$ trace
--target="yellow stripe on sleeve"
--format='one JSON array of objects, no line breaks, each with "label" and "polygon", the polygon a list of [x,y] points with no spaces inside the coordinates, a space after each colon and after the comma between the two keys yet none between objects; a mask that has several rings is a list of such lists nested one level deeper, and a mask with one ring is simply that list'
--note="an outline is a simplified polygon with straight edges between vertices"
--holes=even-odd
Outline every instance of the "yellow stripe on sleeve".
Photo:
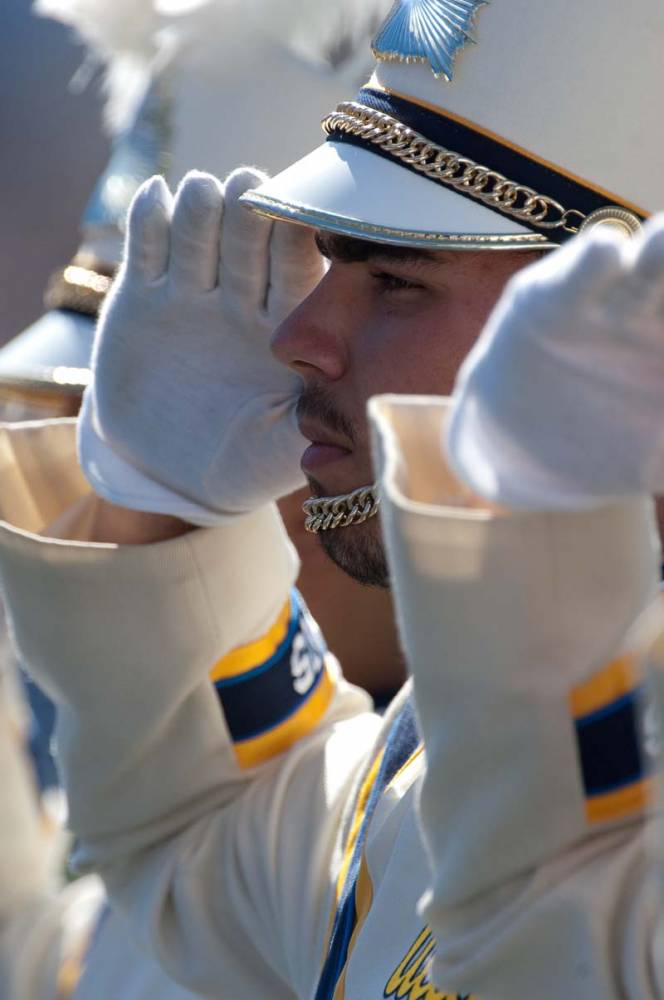
[{"label": "yellow stripe on sleeve", "polygon": [[647,778],[623,788],[587,799],[585,805],[587,821],[591,824],[619,820],[644,811],[654,801],[655,791],[654,783],[652,778]]},{"label": "yellow stripe on sleeve", "polygon": [[264,636],[254,642],[238,647],[219,660],[212,669],[209,676],[212,682],[238,677],[270,659],[287,636],[291,613],[291,604],[289,600],[283,608],[274,624]]},{"label": "yellow stripe on sleeve", "polygon": [[569,701],[572,714],[575,719],[580,719],[616,701],[633,691],[642,682],[642,674],[634,657],[624,656],[612,662],[587,681],[572,690]]}]

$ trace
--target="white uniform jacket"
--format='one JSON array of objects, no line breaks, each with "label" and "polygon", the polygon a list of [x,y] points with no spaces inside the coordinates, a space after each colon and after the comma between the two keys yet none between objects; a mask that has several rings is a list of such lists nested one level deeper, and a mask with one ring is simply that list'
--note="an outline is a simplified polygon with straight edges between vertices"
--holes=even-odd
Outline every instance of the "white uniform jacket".
[{"label": "white uniform jacket", "polygon": [[471,996],[479,1000],[664,999],[663,916],[657,881],[650,768],[640,731],[648,697],[639,617],[655,597],[660,561],[650,502],[631,501],[584,513],[511,515],[486,509],[461,491],[439,457],[444,401],[375,400],[372,410],[394,594],[412,674],[421,748],[413,744],[408,685],[382,721],[372,713],[366,695],[347,685],[292,588],[298,567],[280,521],[272,508],[157,545],[122,547],[50,540],[39,532],[87,489],[76,467],[72,424],[3,429],[0,439],[0,570],[20,656],[59,706],[58,740],[81,867],[102,873],[114,904],[172,976],[203,997],[242,1000],[247,997],[430,1000]]}]

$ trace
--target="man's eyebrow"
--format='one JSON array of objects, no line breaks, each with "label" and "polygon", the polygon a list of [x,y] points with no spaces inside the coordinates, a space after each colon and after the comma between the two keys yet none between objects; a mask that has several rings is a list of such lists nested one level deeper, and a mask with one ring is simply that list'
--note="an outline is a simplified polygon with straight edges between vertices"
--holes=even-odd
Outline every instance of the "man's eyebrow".
[{"label": "man's eyebrow", "polygon": [[342,263],[353,263],[375,261],[386,261],[424,265],[440,265],[448,254],[421,248],[380,243],[318,230],[314,236],[318,250],[325,258]]}]

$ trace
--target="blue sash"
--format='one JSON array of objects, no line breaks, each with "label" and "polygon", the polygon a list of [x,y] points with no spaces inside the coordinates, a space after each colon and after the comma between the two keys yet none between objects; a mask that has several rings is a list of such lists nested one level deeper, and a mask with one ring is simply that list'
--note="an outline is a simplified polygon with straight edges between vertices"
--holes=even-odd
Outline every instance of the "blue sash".
[{"label": "blue sash", "polygon": [[393,724],[387,740],[383,757],[376,779],[371,790],[353,852],[348,871],[338,902],[327,954],[314,1000],[332,1000],[339,979],[347,961],[349,945],[356,921],[356,890],[361,861],[370,822],[382,793],[400,769],[412,755],[420,744],[412,701],[409,700]]}]

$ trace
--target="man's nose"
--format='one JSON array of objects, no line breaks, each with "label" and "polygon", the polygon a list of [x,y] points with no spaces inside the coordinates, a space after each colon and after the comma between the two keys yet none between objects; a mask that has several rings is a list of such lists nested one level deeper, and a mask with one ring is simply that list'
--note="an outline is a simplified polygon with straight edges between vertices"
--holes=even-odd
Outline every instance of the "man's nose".
[{"label": "man's nose", "polygon": [[277,360],[294,370],[307,382],[324,380],[333,381],[342,377],[348,366],[347,346],[342,333],[348,320],[345,316],[346,308],[336,291],[328,273],[313,291],[286,319],[272,335],[271,350]]}]

